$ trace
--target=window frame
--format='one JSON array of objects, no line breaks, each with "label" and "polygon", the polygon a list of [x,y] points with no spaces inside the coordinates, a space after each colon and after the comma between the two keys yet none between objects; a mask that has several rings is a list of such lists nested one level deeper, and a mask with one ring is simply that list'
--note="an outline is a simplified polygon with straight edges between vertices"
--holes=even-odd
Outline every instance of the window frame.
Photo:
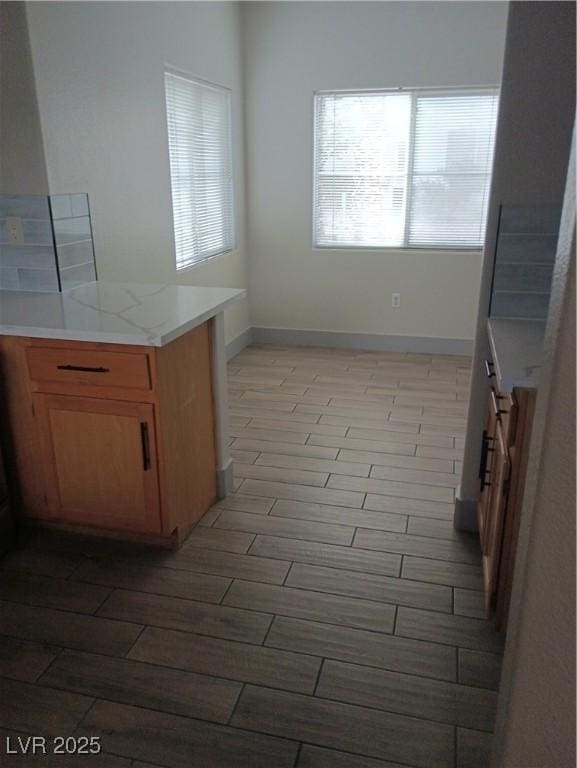
[{"label": "window frame", "polygon": [[[168,175],[172,229],[174,248],[174,268],[177,276],[206,264],[212,260],[227,254],[235,252],[238,248],[236,217],[235,155],[233,136],[233,89],[229,87],[211,81],[169,64],[164,63],[162,73],[162,81],[166,143],[166,156],[168,167]],[[169,132],[169,122],[166,83],[166,74],[177,76],[203,86],[225,92],[228,98],[228,126],[227,139],[229,146],[231,174],[231,242],[230,246],[209,255],[199,260],[179,267],[176,244],[174,199],[173,198]]]},{"label": "window frame", "polygon": [[[433,246],[415,245],[405,244],[396,246],[350,245],[320,245],[316,243],[317,227],[317,208],[316,204],[317,196],[317,141],[318,137],[317,114],[317,98],[326,95],[406,93],[427,92],[443,95],[462,95],[482,94],[493,91],[498,97],[497,112],[497,122],[499,117],[500,99],[500,85],[475,85],[473,86],[458,86],[438,87],[434,86],[416,87],[351,88],[345,89],[321,89],[313,91],[312,98],[313,141],[312,146],[312,219],[311,246],[313,251],[351,251],[364,252],[385,251],[392,252],[411,251],[420,252],[479,253],[483,251],[484,245],[474,246],[463,246],[453,245]],[[415,119],[414,118],[416,99],[412,99],[411,111],[409,169],[413,167],[413,150]],[[409,215],[405,218],[405,240],[408,227]],[[492,165],[490,183],[492,179],[493,166]],[[411,175],[408,171],[407,178]],[[410,198],[408,204],[410,208]]]}]

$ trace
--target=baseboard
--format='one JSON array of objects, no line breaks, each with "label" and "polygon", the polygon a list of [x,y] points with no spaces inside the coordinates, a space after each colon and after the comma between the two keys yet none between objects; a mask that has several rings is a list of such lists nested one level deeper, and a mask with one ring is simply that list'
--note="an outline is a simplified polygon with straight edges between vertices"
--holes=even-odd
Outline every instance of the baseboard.
[{"label": "baseboard", "polygon": [[455,500],[454,525],[455,529],[470,532],[478,532],[477,513],[477,499],[462,499],[457,495]]},{"label": "baseboard", "polygon": [[261,344],[265,343],[352,349],[363,349],[371,351],[384,351],[457,355],[471,355],[473,351],[473,339],[462,339],[362,333],[351,333],[335,331],[288,329],[260,327],[252,327],[251,342]]},{"label": "baseboard", "polygon": [[234,475],[233,460],[229,459],[225,467],[217,470],[217,498],[222,499],[228,495],[234,491]]},{"label": "baseboard", "polygon": [[247,346],[253,342],[253,329],[249,327],[244,331],[238,335],[226,345],[226,356],[228,362],[230,360],[234,357]]}]

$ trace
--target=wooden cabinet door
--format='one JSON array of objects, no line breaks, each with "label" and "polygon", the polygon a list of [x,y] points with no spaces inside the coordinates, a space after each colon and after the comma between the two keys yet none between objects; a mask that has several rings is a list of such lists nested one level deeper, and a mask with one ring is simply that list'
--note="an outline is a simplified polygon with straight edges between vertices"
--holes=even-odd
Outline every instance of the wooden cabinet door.
[{"label": "wooden cabinet door", "polygon": [[153,405],[57,395],[38,395],[34,396],[35,411],[40,422],[44,452],[48,502],[51,517],[63,521],[138,532],[159,532],[161,528],[157,462]]},{"label": "wooden cabinet door", "polygon": [[486,511],[482,541],[485,596],[487,615],[492,615],[494,608],[494,601],[497,589],[502,550],[504,525],[507,507],[511,466],[507,447],[500,424],[497,423],[491,467],[488,480],[490,493]]}]

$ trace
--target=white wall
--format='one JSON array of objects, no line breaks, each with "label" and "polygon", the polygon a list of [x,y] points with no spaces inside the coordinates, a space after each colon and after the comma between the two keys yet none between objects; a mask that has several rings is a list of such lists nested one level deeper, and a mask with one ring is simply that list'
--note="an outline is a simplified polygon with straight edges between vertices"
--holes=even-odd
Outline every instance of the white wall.
[{"label": "white wall", "polygon": [[13,194],[48,194],[48,186],[30,51],[24,2],[0,2],[0,193]]},{"label": "white wall", "polygon": [[[154,282],[241,287],[248,285],[244,225],[244,176],[240,21],[238,4],[225,2],[97,3],[42,2],[28,4],[29,25],[50,192],[89,192],[99,279],[105,280]],[[233,89],[233,135],[236,179],[235,192],[239,250],[177,275],[175,268],[162,68],[166,63]],[[226,334],[229,341],[249,326],[248,304],[244,302],[226,313]]]},{"label": "white wall", "polygon": [[[331,330],[364,333],[473,339],[482,259],[480,252],[367,251],[313,250],[311,246],[313,91],[323,89],[410,86],[443,86],[500,83],[507,9],[506,3],[434,2],[375,3],[347,2],[242,3],[245,57],[247,154],[251,305],[253,326]],[[391,292],[401,292],[401,309],[391,310]]]}]

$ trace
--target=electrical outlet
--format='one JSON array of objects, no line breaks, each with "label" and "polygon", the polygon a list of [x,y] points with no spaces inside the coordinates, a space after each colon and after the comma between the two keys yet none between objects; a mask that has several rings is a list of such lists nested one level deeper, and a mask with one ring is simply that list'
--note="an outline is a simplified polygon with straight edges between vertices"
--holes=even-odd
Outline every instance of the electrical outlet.
[{"label": "electrical outlet", "polygon": [[8,239],[9,243],[19,244],[23,243],[24,238],[23,235],[22,220],[18,217],[8,217],[6,220]]},{"label": "electrical outlet", "polygon": [[400,293],[392,293],[392,308],[400,308],[400,297],[401,299]]}]

